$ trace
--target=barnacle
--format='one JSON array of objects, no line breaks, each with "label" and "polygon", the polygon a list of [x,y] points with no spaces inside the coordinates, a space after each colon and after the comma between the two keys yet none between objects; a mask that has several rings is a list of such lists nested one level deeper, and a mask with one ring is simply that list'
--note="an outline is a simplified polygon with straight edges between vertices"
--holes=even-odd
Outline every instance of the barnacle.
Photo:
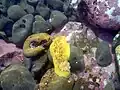
[{"label": "barnacle", "polygon": [[34,34],[28,37],[24,43],[23,50],[25,56],[30,57],[38,55],[40,52],[41,54],[41,51],[45,50],[50,44],[52,40],[51,36],[46,33],[37,33],[39,34]]},{"label": "barnacle", "polygon": [[68,61],[70,56],[70,45],[67,43],[66,38],[65,36],[59,36],[57,37],[53,40],[53,41],[50,46],[50,53],[53,59],[54,69],[56,74],[60,76],[66,77],[69,76],[70,72],[70,66]]}]

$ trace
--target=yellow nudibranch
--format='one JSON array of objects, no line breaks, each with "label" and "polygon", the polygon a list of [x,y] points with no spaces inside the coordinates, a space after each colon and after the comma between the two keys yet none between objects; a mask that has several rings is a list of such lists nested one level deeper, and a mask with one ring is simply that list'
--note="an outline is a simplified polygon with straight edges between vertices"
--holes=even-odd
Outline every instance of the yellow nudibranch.
[{"label": "yellow nudibranch", "polygon": [[46,49],[46,47],[50,45],[52,41],[52,38],[49,34],[45,33],[38,33],[36,34],[30,35],[25,41],[23,47],[23,52],[26,57],[30,57],[35,56],[42,52],[42,51]]},{"label": "yellow nudibranch", "polygon": [[53,41],[50,46],[50,53],[53,59],[54,69],[55,72],[58,76],[67,77],[70,75],[70,65],[68,61],[70,56],[70,46],[68,42],[67,44],[66,37],[64,36],[57,36]]}]

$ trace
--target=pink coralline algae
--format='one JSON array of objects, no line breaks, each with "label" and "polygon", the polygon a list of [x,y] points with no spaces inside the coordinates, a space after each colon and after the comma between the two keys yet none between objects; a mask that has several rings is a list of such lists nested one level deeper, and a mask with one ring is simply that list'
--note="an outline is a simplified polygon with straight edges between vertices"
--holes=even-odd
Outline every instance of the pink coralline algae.
[{"label": "pink coralline algae", "polygon": [[[120,0],[83,0],[84,4],[85,2],[85,7],[87,7],[85,11],[86,13],[86,17],[85,17],[89,23],[97,27],[108,29],[114,30],[118,30],[120,27],[120,10],[119,12],[120,8]],[[81,15],[81,12],[80,13]]]},{"label": "pink coralline algae", "polygon": [[14,44],[10,43],[9,44],[4,41],[5,40],[0,40],[0,71],[4,69],[6,67],[11,64],[18,63],[22,63],[23,61],[23,57],[22,50],[16,47]]},{"label": "pink coralline algae", "polygon": [[[95,54],[97,47],[97,46],[101,40],[99,40],[97,36],[95,34],[90,28],[86,26],[81,23],[77,22],[69,22],[59,31],[61,32],[55,32],[51,34],[53,35],[57,34],[58,35],[63,35],[67,37],[67,41],[72,45],[74,45],[82,49],[83,50],[87,50],[87,53],[84,54],[85,70],[82,72],[78,72],[77,77],[77,78],[81,80],[81,85],[79,86],[87,87],[85,85],[87,84],[88,87],[87,88],[90,90],[104,90],[104,88],[109,80],[112,80],[113,79],[112,74],[116,73],[115,72],[114,60],[109,66],[105,67],[102,67],[98,66],[96,61]],[[111,50],[111,47],[110,48]]]}]

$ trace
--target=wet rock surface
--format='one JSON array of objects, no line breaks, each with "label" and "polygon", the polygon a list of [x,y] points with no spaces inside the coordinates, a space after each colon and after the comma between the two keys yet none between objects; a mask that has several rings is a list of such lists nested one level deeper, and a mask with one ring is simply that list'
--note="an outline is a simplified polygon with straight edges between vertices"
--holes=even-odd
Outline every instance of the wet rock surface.
[{"label": "wet rock surface", "polygon": [[32,76],[28,70],[23,66],[18,64],[14,65],[12,65],[7,68],[1,73],[0,78],[0,85],[3,90],[10,90],[8,89],[15,90],[34,90],[35,88],[36,83],[35,82]]},{"label": "wet rock surface", "polygon": [[[85,16],[84,20],[85,19],[91,24],[97,27],[108,29],[114,30],[118,30],[120,27],[120,22],[119,18],[120,14],[119,9],[120,9],[119,0],[89,0],[91,1],[87,0],[83,0],[81,3],[80,7],[81,8],[83,9],[81,10],[82,12],[79,13],[81,14],[83,12],[83,13]],[[84,6],[81,7],[81,5],[82,5]]]},{"label": "wet rock surface", "polygon": [[[6,90],[11,88],[11,86],[13,90],[35,90],[32,88],[43,90],[77,90],[81,89],[92,90],[99,89],[104,90],[105,85],[102,84],[106,82],[111,78],[111,73],[114,73],[114,66],[112,61],[110,65],[103,63],[109,63],[112,59],[106,57],[110,55],[109,51],[105,55],[106,50],[100,51],[100,58],[104,59],[101,63],[98,55],[96,60],[95,56],[96,50],[101,49],[98,46],[100,45],[99,41],[100,41],[93,29],[89,27],[85,24],[81,22],[75,22],[80,20],[79,15],[82,14],[86,17],[81,19],[87,19],[89,23],[96,27],[105,28],[103,29],[103,34],[98,34],[98,36],[104,40],[106,39],[111,41],[114,35],[112,34],[116,32],[104,33],[105,29],[113,29],[117,30],[119,26],[119,23],[114,22],[115,20],[119,21],[119,16],[119,12],[116,7],[112,14],[116,13],[110,21],[107,14],[104,18],[99,16],[103,14],[102,10],[98,16],[95,12],[90,9],[88,13],[83,11],[87,9],[84,6],[85,3],[87,7],[92,4],[88,2],[94,2],[94,5],[87,8],[93,8],[100,6],[100,10],[103,4],[104,0],[99,1],[100,5],[94,0],[89,1],[87,0],[0,0],[0,39],[3,39],[7,42],[0,41],[0,77],[2,77],[3,83],[0,82],[0,89]],[[23,44],[27,37],[35,33],[40,33],[42,32],[46,32],[52,35],[50,36],[59,35],[63,35],[67,37],[67,42],[72,45],[70,59],[69,61],[71,66],[71,74],[75,74],[69,78],[58,77],[51,68],[54,68],[51,56],[48,49],[49,44],[46,49],[46,41],[43,37],[43,41],[38,41],[41,46],[45,47],[44,55],[38,55],[34,57],[33,56],[29,57],[25,57],[21,49],[16,48],[17,45],[23,47]],[[33,49],[40,45],[36,42],[32,42],[27,46]],[[84,5],[82,2],[81,6],[83,9],[79,9],[78,5],[80,6],[79,2],[85,1]],[[112,7],[113,4],[110,4],[111,6],[106,14],[111,13]],[[97,61],[99,61],[102,66],[98,65]],[[108,0],[108,4],[111,3],[111,0]],[[12,64],[18,64],[16,67]],[[115,1],[115,6],[117,1],[113,0]],[[81,10],[81,13],[77,11]],[[21,66],[22,63],[25,66]],[[11,71],[11,67],[14,67]],[[8,43],[11,42],[15,44]],[[108,67],[103,67],[106,65]],[[109,59],[108,61],[104,60]],[[35,38],[33,41],[37,39]],[[24,75],[25,73],[25,77],[23,77]],[[116,87],[120,85],[118,84]],[[90,16],[93,15],[94,17]],[[14,75],[19,74],[16,76]],[[97,31],[97,29],[94,30]],[[108,49],[108,45],[107,46]]]},{"label": "wet rock surface", "polygon": [[73,85],[74,83],[74,79],[70,78],[68,78],[60,77],[55,74],[53,69],[49,69],[45,74],[41,80],[39,85],[39,89],[46,90],[62,90],[60,89],[65,90],[72,90]]},{"label": "wet rock surface", "polygon": [[50,15],[50,8],[48,8],[45,4],[41,4],[41,2],[39,2],[36,7],[36,12],[46,19],[48,19]]},{"label": "wet rock surface", "polygon": [[103,66],[101,67],[105,67],[111,64],[112,62],[112,55],[110,51],[110,48],[108,43],[104,41],[100,42],[100,44],[98,46],[96,53],[96,58],[98,65]]},{"label": "wet rock surface", "polygon": [[[21,19],[14,23],[12,33],[12,41],[17,45],[22,45],[27,37],[32,33],[32,29],[31,28],[33,21],[33,15],[32,14],[28,14],[28,15],[23,16]],[[16,39],[16,37],[17,37],[17,38]]]},{"label": "wet rock surface", "polygon": [[51,0],[46,0],[47,3],[49,7],[50,7],[55,10],[59,10],[62,11],[63,9],[63,1],[59,0],[53,0],[49,1]]},{"label": "wet rock surface", "polygon": [[14,6],[10,6],[7,11],[8,16],[12,19],[14,20],[18,20],[19,19],[23,16],[27,14],[26,13],[23,8],[22,8],[18,5],[12,5]]},{"label": "wet rock surface", "polygon": [[4,30],[2,29],[6,27],[5,26],[8,22],[12,22],[12,20],[2,15],[0,17],[0,30]]},{"label": "wet rock surface", "polygon": [[74,46],[71,46],[70,60],[69,63],[70,61],[71,71],[72,72],[77,72],[77,71],[81,72],[85,69],[85,65],[84,58],[82,52],[82,50],[78,50],[80,49]]},{"label": "wet rock surface", "polygon": [[33,23],[33,27],[32,32],[35,33],[44,33],[51,30],[52,29],[52,25],[50,25],[50,23],[45,21],[43,17],[42,19],[42,16],[36,15],[35,18],[35,22]]},{"label": "wet rock surface", "polygon": [[52,11],[50,17],[49,21],[54,28],[56,28],[60,27],[66,23],[67,22],[67,18],[62,12],[55,10],[56,11]]}]

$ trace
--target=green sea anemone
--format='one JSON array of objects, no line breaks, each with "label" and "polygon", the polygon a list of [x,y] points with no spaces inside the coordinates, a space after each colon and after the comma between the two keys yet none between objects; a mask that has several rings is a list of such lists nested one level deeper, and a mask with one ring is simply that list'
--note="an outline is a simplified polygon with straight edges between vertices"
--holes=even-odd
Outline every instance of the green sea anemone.
[{"label": "green sea anemone", "polygon": [[70,66],[68,61],[70,56],[70,45],[67,43],[66,38],[65,36],[60,36],[56,37],[53,41],[50,46],[50,53],[53,59],[54,68],[55,72],[58,76],[68,77],[70,74]]},{"label": "green sea anemone", "polygon": [[46,33],[37,33],[39,34],[34,34],[30,36],[25,40],[23,48],[23,52],[26,57],[32,57],[37,55],[47,48],[50,44],[52,40],[51,36]]}]

